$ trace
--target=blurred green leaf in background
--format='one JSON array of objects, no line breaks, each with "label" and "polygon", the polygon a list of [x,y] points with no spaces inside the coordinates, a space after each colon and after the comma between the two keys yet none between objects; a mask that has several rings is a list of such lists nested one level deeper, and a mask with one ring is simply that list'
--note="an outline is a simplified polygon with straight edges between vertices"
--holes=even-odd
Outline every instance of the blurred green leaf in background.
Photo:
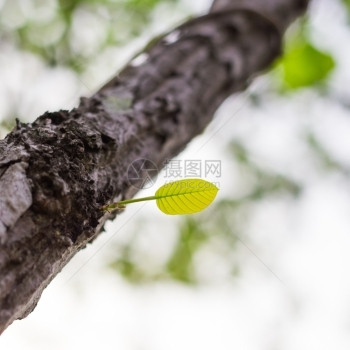
[{"label": "blurred green leaf in background", "polygon": [[309,42],[300,42],[288,49],[281,62],[282,70],[283,68],[284,81],[287,87],[293,89],[315,85],[325,81],[325,80],[335,67],[335,62],[330,54],[320,51]]},{"label": "blurred green leaf in background", "polygon": [[282,57],[277,62],[277,69],[281,72],[282,78],[282,85],[284,89],[291,90],[306,87],[313,87],[325,83],[327,79],[334,69],[336,64],[334,59],[331,53],[322,51],[314,45],[309,37],[307,27],[307,18],[302,21],[299,21],[295,32],[290,35],[285,45],[285,51]]}]

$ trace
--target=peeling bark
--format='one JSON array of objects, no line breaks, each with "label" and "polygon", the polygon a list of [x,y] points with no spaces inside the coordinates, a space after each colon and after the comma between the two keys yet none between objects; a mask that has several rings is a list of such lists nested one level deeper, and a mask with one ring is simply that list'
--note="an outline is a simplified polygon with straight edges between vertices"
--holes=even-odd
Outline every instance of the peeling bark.
[{"label": "peeling bark", "polygon": [[74,254],[91,242],[102,230],[105,221],[114,215],[102,213],[100,207],[112,201],[131,197],[138,191],[129,182],[126,175],[129,164],[140,158],[150,159],[160,168],[165,160],[175,156],[197,135],[202,132],[211,120],[215,111],[225,98],[234,92],[244,89],[255,74],[266,68],[280,54],[281,36],[287,25],[305,10],[308,1],[282,0],[265,0],[263,8],[260,0],[215,0],[211,14],[189,21],[162,38],[137,57],[116,77],[90,98],[82,98],[79,106],[71,111],[46,113],[30,124],[17,123],[16,127],[0,144],[0,333],[17,318],[23,318],[33,310],[43,290]]}]

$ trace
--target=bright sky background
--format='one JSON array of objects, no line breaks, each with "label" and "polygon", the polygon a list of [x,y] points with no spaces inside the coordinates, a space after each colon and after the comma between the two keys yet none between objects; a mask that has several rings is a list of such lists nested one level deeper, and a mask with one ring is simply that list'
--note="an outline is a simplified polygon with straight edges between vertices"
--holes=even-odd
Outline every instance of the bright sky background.
[{"label": "bright sky background", "polygon": [[[156,283],[142,287],[129,285],[119,275],[105,267],[106,260],[113,255],[113,246],[123,243],[139,215],[153,216],[153,226],[145,228],[145,239],[138,243],[145,247],[158,246],[161,260],[175,234],[174,218],[159,213],[154,203],[132,205],[91,245],[78,254],[45,291],[35,311],[24,320],[15,322],[0,338],[0,349],[9,350],[79,349],[168,350],[218,349],[273,350],[350,349],[350,253],[350,227],[349,223],[350,203],[349,179],[343,174],[323,172],[303,142],[305,130],[310,129],[321,139],[335,159],[349,165],[350,137],[350,111],[328,98],[321,99],[310,89],[282,97],[269,93],[272,81],[262,76],[249,89],[258,93],[266,92],[261,106],[254,108],[248,103],[246,93],[230,98],[219,110],[215,121],[202,136],[198,137],[178,159],[221,159],[223,166],[219,197],[244,192],[244,181],[230,164],[224,152],[225,145],[233,138],[244,143],[258,163],[302,182],[306,187],[298,201],[271,199],[256,207],[248,221],[248,235],[240,237],[235,258],[240,259],[242,268],[237,279],[227,279],[226,262],[210,253],[197,258],[203,260],[202,270],[197,272],[208,282],[195,288],[175,283]],[[182,6],[164,18],[166,9],[160,7],[154,16],[162,19],[132,47],[110,51],[96,61],[88,74],[79,79],[67,69],[47,67],[35,56],[10,47],[2,48],[0,54],[0,117],[5,115],[13,100],[21,106],[22,113],[33,118],[48,110],[74,107],[80,94],[87,95],[111,76],[115,67],[120,66],[147,37],[166,28],[168,21],[175,23],[188,14],[204,12],[209,2],[197,0]],[[319,46],[336,54],[338,66],[330,81],[335,92],[349,102],[350,67],[350,36],[343,8],[332,0],[316,0],[312,7],[312,37]],[[165,180],[162,172],[156,186],[140,194],[150,195]]]}]

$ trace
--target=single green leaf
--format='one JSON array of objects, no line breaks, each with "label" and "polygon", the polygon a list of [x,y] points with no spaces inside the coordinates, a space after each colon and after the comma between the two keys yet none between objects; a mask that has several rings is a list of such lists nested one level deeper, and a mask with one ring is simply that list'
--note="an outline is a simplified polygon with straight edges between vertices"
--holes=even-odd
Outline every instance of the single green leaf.
[{"label": "single green leaf", "polygon": [[294,89],[315,85],[324,81],[335,67],[335,62],[333,58],[330,54],[321,51],[315,47],[309,42],[303,40],[297,42],[291,46],[281,60],[280,65],[282,69],[284,83],[287,88]]},{"label": "single green leaf", "polygon": [[200,179],[186,179],[168,183],[162,186],[156,191],[155,196],[145,197],[143,198],[126,200],[110,204],[103,207],[102,210],[124,209],[126,204],[151,200],[155,200],[159,209],[166,214],[171,215],[193,214],[203,210],[212,203],[216,196],[218,189],[215,185],[207,181]]},{"label": "single green leaf", "polygon": [[190,214],[202,211],[213,202],[219,189],[215,185],[207,181],[200,179],[186,179],[169,183],[164,185],[158,189],[155,195],[158,208],[163,212],[170,215],[186,214]]}]

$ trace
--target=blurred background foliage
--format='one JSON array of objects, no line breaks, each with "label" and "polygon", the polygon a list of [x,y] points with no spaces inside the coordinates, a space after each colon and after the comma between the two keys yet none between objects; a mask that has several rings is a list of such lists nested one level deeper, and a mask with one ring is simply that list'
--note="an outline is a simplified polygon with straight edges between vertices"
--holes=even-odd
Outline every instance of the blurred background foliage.
[{"label": "blurred background foliage", "polygon": [[[165,257],[155,262],[153,257],[158,246],[143,248],[135,243],[141,235],[147,235],[147,226],[152,231],[152,217],[137,218],[137,224],[129,227],[133,231],[128,240],[113,245],[114,257],[108,262],[108,266],[118,272],[128,281],[135,284],[163,280],[173,280],[192,285],[203,282],[200,271],[203,264],[213,255],[223,260],[229,274],[233,279],[239,273],[241,261],[236,250],[237,242],[249,242],[247,224],[254,208],[274,199],[296,200],[303,190],[303,184],[285,175],[256,163],[245,144],[238,140],[233,140],[226,146],[226,156],[241,176],[250,181],[244,195],[232,197],[229,192],[225,198],[217,201],[207,210],[201,214],[183,217],[176,221],[177,226],[175,237]],[[140,36],[150,23],[153,13],[163,6],[178,6],[179,0],[2,0],[1,4],[0,21],[0,47],[9,44],[21,51],[28,51],[40,57],[47,66],[62,66],[72,70],[77,77],[81,77],[96,59],[110,47],[123,46]],[[285,44],[285,55],[276,62],[268,74],[273,84],[268,90],[248,94],[248,103],[254,108],[260,108],[266,94],[285,95],[295,94],[301,89],[308,89],[319,95],[332,95],[328,82],[338,62],[331,52],[318,47],[309,31],[308,18],[304,17],[289,30]],[[332,156],[315,134],[311,131],[305,135],[305,143],[321,166],[328,171],[339,171],[348,176],[349,170]],[[2,118],[2,128],[9,130],[16,115],[12,112]],[[344,10],[350,10],[350,0],[343,0]],[[184,10],[184,18],[193,14]]]},{"label": "blurred background foliage", "polygon": [[292,29],[289,34],[288,39],[285,43],[284,54],[282,58],[277,61],[276,68],[279,71],[282,87],[287,90],[292,90],[305,87],[319,87],[325,84],[329,76],[335,67],[335,60],[330,52],[324,52],[315,46],[310,38],[310,34],[308,31],[308,18],[304,17],[303,19],[299,20],[297,26]]},{"label": "blurred background foliage", "polygon": [[[0,27],[2,41],[11,41],[24,50],[28,50],[42,57],[48,65],[65,65],[75,70],[79,75],[93,59],[109,46],[120,45],[139,35],[149,21],[151,12],[161,0],[30,0],[26,1],[18,0],[8,0],[2,5]],[[176,0],[165,0],[170,3]]]}]

